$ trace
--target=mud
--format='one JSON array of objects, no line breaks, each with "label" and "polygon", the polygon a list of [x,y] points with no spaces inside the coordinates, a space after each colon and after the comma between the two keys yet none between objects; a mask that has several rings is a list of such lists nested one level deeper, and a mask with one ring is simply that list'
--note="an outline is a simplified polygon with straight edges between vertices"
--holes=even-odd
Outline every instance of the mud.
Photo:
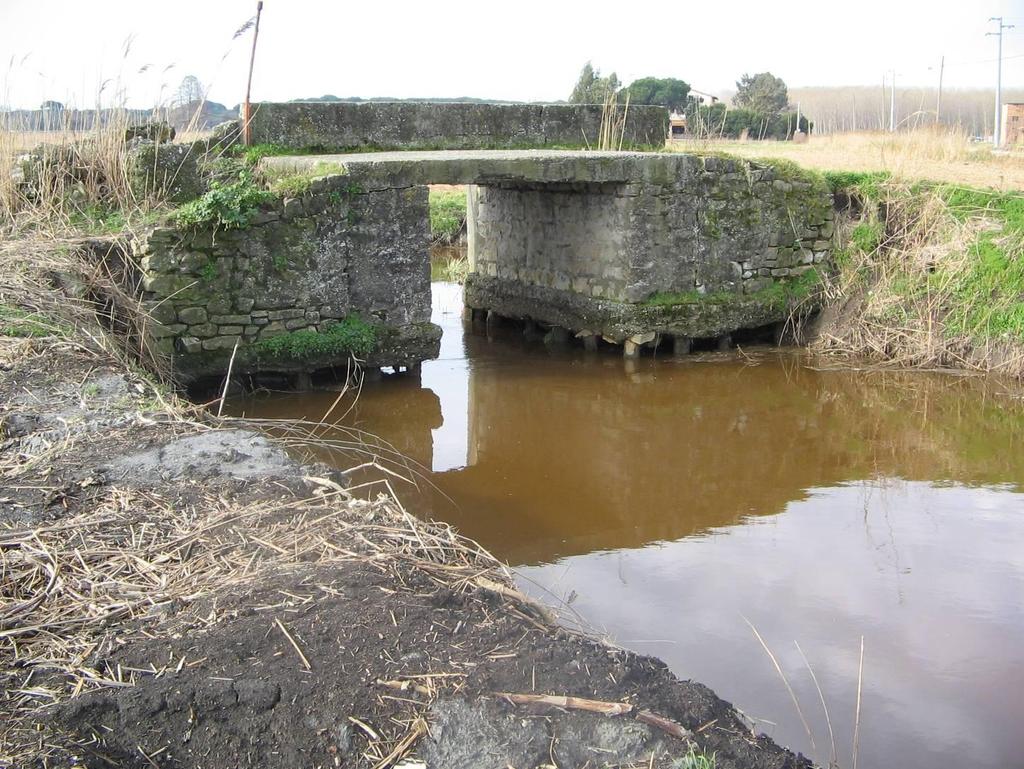
[{"label": "mud", "polygon": [[[718,769],[806,767],[811,764],[757,735],[730,705],[700,684],[677,680],[660,661],[611,648],[595,639],[561,630],[505,586],[481,587],[462,580],[448,582],[413,562],[398,562],[377,554],[350,561],[342,569],[298,562],[276,577],[223,590],[160,611],[190,617],[169,636],[160,617],[142,616],[111,642],[91,651],[88,663],[96,670],[130,671],[135,685],[113,685],[54,700],[41,699],[29,718],[32,731],[14,730],[13,702],[28,681],[41,688],[61,673],[27,666],[11,643],[0,646],[4,718],[0,755],[37,755],[23,766],[174,767],[188,769],[392,766],[403,760],[438,769],[497,767],[672,767],[693,748],[715,753]],[[138,486],[184,507],[204,504],[211,494],[232,503],[279,501],[282,506],[310,495],[313,486],[302,478],[325,471],[298,463],[267,438],[239,428],[219,429],[169,418],[148,381],[53,350],[43,350],[0,373],[4,439],[0,449],[6,487],[0,500],[0,519],[13,529],[86,512],[112,487]],[[628,703],[677,722],[693,733],[692,743],[650,728],[629,714],[611,717],[573,710],[534,711],[505,701],[502,692],[565,695]],[[330,546],[361,551],[357,516]]]},{"label": "mud", "polygon": [[105,469],[111,481],[144,484],[181,478],[204,479],[219,477],[246,479],[257,477],[302,475],[300,465],[267,439],[250,431],[235,429],[226,429],[206,432],[181,438],[163,445],[114,460]]}]

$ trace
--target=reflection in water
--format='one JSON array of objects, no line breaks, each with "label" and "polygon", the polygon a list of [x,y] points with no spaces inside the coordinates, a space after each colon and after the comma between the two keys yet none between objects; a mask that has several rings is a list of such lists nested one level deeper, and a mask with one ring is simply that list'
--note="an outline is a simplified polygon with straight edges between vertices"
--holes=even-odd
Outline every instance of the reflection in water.
[{"label": "reflection in water", "polygon": [[[844,764],[849,764],[860,635],[865,637],[866,657],[860,764],[934,768],[960,755],[973,767],[1002,767],[1021,763],[1024,676],[1024,412],[977,380],[923,375],[816,371],[801,354],[766,351],[755,355],[644,359],[629,367],[616,355],[589,355],[580,350],[552,351],[512,330],[462,335],[457,287],[435,285],[435,320],[445,328],[440,360],[424,364],[421,381],[401,375],[367,387],[346,422],[374,432],[434,473],[407,500],[419,512],[447,520],[519,568],[525,590],[576,597],[572,609],[624,645],[664,658],[678,675],[703,681],[754,717],[772,720],[761,729],[808,754],[812,750],[780,680],[744,620],[756,625],[788,674],[814,729],[819,762],[828,762],[827,731],[815,689],[794,640],[799,641],[823,687]],[[237,402],[234,408],[263,416],[319,417],[336,397],[333,393],[305,393]]]}]

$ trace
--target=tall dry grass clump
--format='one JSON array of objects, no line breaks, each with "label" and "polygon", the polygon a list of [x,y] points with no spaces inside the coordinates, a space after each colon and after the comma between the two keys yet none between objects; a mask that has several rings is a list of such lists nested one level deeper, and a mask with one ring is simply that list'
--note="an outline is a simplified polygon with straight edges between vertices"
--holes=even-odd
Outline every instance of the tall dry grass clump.
[{"label": "tall dry grass clump", "polygon": [[[78,221],[97,215],[101,211],[134,211],[141,205],[132,188],[127,161],[126,131],[129,125],[129,114],[122,109],[105,112],[107,119],[84,132],[65,125],[55,131],[31,135],[25,126],[2,124],[0,129],[0,224],[6,227],[27,224],[55,229],[68,229]],[[42,136],[46,141],[28,152],[24,145],[27,136]]]},{"label": "tall dry grass clump", "polygon": [[597,145],[596,149],[600,151],[621,151],[625,140],[625,128],[629,110],[630,96],[628,90],[624,101],[620,105],[618,92],[612,91],[606,97],[602,106],[602,112]]}]

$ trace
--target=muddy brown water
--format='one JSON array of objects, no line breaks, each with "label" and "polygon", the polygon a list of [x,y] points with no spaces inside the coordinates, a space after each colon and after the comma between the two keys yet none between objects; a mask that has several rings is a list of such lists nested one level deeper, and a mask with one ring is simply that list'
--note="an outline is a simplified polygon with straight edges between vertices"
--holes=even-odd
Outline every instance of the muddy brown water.
[{"label": "muddy brown water", "polygon": [[[765,349],[729,354],[644,358],[630,366],[612,351],[550,350],[513,329],[463,329],[459,287],[435,283],[435,319],[444,329],[440,360],[424,363],[421,376],[397,375],[367,386],[343,422],[374,433],[423,467],[418,489],[398,483],[400,495],[415,512],[450,522],[516,567],[522,588],[562,607],[568,616],[626,647],[662,658],[678,676],[705,682],[755,721],[758,729],[827,766],[833,749],[820,697],[827,705],[840,766],[852,766],[861,636],[864,648],[858,766],[927,769],[944,766],[1003,767],[1024,765],[1024,483],[1024,405],[990,380],[923,374],[819,370],[819,362],[800,353]],[[256,394],[232,402],[233,412],[264,417],[319,418],[337,397],[333,392]],[[751,627],[774,653],[801,706],[810,738],[780,676]],[[322,451],[321,458],[348,468],[358,459]]]}]

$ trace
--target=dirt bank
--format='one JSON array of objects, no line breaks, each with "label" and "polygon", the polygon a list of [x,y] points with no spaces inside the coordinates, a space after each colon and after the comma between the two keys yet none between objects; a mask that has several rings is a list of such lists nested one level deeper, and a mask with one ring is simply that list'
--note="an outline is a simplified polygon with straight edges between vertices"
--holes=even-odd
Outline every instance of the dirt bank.
[{"label": "dirt bank", "polygon": [[[678,681],[659,661],[622,651],[558,628],[548,611],[516,594],[499,563],[446,526],[415,521],[387,494],[366,502],[378,486],[349,491],[344,473],[297,461],[277,443],[237,422],[216,420],[179,402],[144,374],[133,371],[92,341],[99,327],[24,338],[0,336],[0,522],[0,677],[3,681],[0,765],[120,767],[508,767],[688,766],[695,756],[714,754],[716,767],[802,767],[810,764],[755,734],[734,709],[701,684]],[[553,695],[555,700],[530,704],[509,695]],[[566,696],[601,702],[565,701]]]}]

